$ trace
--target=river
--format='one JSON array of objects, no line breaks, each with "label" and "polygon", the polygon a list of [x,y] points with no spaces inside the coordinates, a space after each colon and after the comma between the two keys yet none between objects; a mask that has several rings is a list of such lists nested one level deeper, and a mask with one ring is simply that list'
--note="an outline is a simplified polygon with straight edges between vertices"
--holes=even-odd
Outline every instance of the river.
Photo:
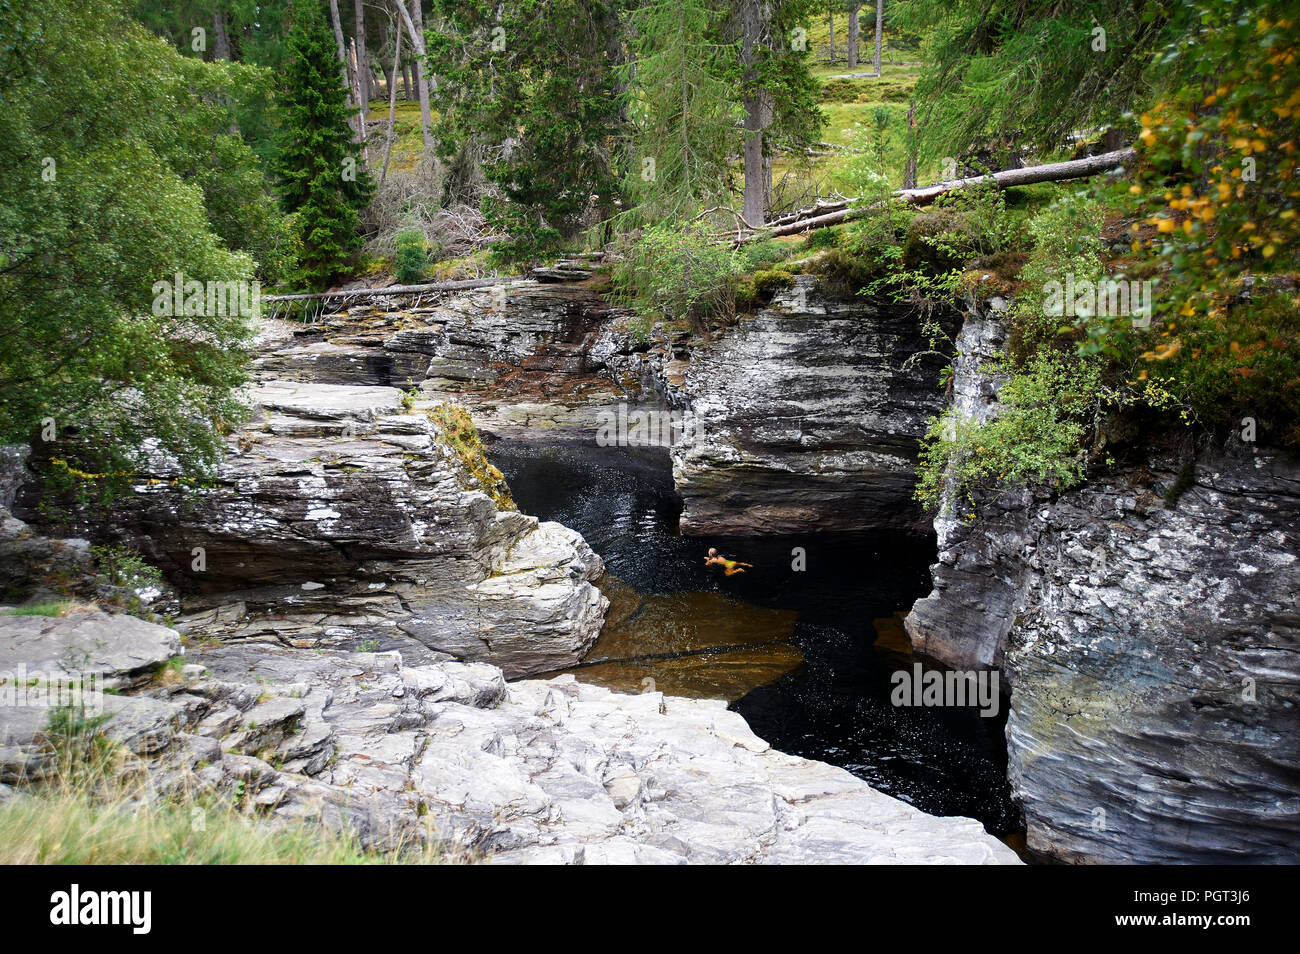
[{"label": "river", "polygon": [[[607,572],[599,584],[611,603],[603,631],[584,663],[569,670],[579,679],[618,689],[726,699],[756,733],[781,751],[841,766],[880,790],[932,814],[977,817],[993,835],[1014,838],[1021,825],[1006,782],[1005,699],[995,716],[983,716],[974,708],[899,707],[890,702],[893,672],[910,670],[914,661],[900,620],[915,599],[929,592],[934,541],[898,533],[778,536],[757,538],[681,537],[676,530],[681,504],[673,489],[669,458],[665,450],[496,441],[488,449],[492,460],[505,474],[521,511],[577,529],[606,562]],[[709,546],[754,566],[730,577],[703,562]]]}]

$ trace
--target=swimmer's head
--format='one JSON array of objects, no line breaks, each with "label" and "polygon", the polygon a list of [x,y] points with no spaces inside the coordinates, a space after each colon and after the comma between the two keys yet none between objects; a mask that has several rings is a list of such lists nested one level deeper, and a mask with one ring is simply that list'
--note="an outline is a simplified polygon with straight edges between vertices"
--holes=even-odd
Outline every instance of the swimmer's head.
[{"label": "swimmer's head", "polygon": [[710,548],[708,551],[708,556],[716,556],[717,552],[716,548]]}]

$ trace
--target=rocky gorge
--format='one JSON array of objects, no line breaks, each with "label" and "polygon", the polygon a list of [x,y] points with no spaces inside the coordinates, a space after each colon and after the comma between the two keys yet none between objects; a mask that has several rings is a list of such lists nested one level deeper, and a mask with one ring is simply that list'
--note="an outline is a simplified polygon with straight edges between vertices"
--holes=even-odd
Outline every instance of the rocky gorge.
[{"label": "rocky gorge", "polygon": [[[311,651],[248,641],[200,650],[167,681],[155,676],[182,649],[175,631],[131,618],[88,611],[57,620],[34,617],[0,618],[0,657],[6,665],[53,673],[66,665],[65,649],[82,654],[81,670],[93,668],[132,693],[103,696],[109,736],[149,763],[153,795],[221,796],[277,825],[312,819],[353,833],[362,844],[381,851],[428,840],[445,860],[485,860],[494,863],[1016,863],[1016,856],[971,819],[933,817],[874,790],[844,770],[775,752],[720,702],[674,698],[656,692],[621,694],[563,677],[507,683],[495,665],[438,660],[409,666],[400,652]],[[0,799],[33,798],[15,785],[43,776],[52,760],[44,706],[7,707],[0,742]]]},{"label": "rocky gorge", "polygon": [[[160,458],[113,510],[109,525],[72,527],[133,545],[167,577],[157,607],[175,608],[173,628],[75,608],[62,617],[0,617],[4,665],[65,675],[70,659],[107,676],[108,734],[148,764],[155,793],[221,794],[277,823],[312,818],[353,831],[371,848],[429,840],[448,857],[511,862],[1016,862],[1015,854],[971,819],[934,817],[881,793],[842,769],[775,752],[720,701],[682,699],[651,691],[628,695],[562,678],[505,682],[580,660],[599,629],[608,602],[593,585],[603,566],[578,533],[515,511],[503,482],[445,411],[451,395],[475,411],[486,433],[542,428],[578,437],[600,409],[629,401],[660,408],[666,400],[643,385],[649,368],[620,346],[626,334],[606,324],[595,339],[565,340],[583,334],[587,294],[531,283],[510,290],[500,315],[495,292],[397,316],[360,310],[304,327],[269,321],[262,330],[247,423],[234,434],[216,481],[189,486]],[[86,540],[49,538],[8,511],[36,519],[39,490],[26,481],[25,453],[6,457],[6,553],[19,555],[10,589],[45,582],[52,564],[22,560],[33,551],[67,553],[88,579],[92,574]],[[50,771],[49,706],[6,708],[0,774],[5,798],[28,798],[23,785]],[[654,366],[672,373],[671,341],[664,340]]]},{"label": "rocky gorge", "polygon": [[[679,412],[693,423],[668,451],[684,534],[791,535],[891,529],[938,541],[932,593],[913,606],[905,625],[915,651],[947,667],[999,671],[1009,692],[1008,769],[1034,858],[1070,862],[1295,860],[1299,798],[1296,519],[1300,470],[1277,454],[1238,446],[1202,457],[1176,506],[1163,502],[1185,463],[1156,456],[1060,495],[1025,489],[927,519],[912,499],[917,451],[927,420],[950,403],[971,416],[997,414],[997,383],[985,366],[1004,341],[997,300],[940,316],[957,343],[950,392],[938,387],[944,356],[931,355],[908,308],[830,292],[815,277],[798,275],[753,314],[706,340],[663,326],[638,331],[629,313],[608,303],[601,283],[565,272],[396,307],[353,306],[309,325],[268,322],[259,345],[251,420],[234,436],[216,486],[187,491],[169,483],[165,461],[114,516],[111,533],[138,546],[179,591],[175,629],[204,643],[182,687],[149,687],[126,697],[148,714],[120,719],[127,743],[158,756],[161,782],[191,772],[216,791],[244,778],[267,813],[294,818],[312,798],[379,843],[435,827],[448,848],[505,861],[1010,861],[1011,852],[969,820],[931,818],[838,769],[774,752],[723,705],[653,693],[622,695],[566,677],[513,681],[580,661],[600,631],[607,604],[596,584],[604,565],[578,533],[513,511],[499,478],[438,409],[464,406],[485,438],[591,442],[609,414]],[[8,782],[40,756],[39,728],[28,724],[7,745]],[[158,633],[146,672],[177,653],[169,637]],[[23,644],[36,623],[0,621]],[[31,516],[32,487],[18,491],[16,512]],[[13,522],[9,537],[47,550]]]}]

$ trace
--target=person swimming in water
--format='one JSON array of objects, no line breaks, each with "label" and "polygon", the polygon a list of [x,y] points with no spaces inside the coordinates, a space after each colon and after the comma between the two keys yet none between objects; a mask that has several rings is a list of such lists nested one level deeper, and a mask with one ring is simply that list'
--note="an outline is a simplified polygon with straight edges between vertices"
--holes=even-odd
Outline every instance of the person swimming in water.
[{"label": "person swimming in water", "polygon": [[726,577],[738,573],[743,573],[747,568],[752,568],[752,564],[744,563],[722,557],[715,548],[710,548],[705,560],[705,566],[718,565],[723,567]]}]

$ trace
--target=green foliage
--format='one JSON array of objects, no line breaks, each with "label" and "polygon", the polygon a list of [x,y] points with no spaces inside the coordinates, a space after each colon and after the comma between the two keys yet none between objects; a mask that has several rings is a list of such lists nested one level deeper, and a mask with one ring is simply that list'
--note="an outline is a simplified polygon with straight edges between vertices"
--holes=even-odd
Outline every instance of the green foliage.
[{"label": "green foliage", "polygon": [[[139,462],[146,439],[193,471],[210,467],[220,455],[221,439],[215,427],[242,414],[234,392],[244,379],[242,347],[250,330],[243,315],[154,315],[152,282],[171,282],[178,271],[198,281],[252,281],[255,263],[247,254],[233,252],[213,230],[218,223],[233,248],[244,225],[268,222],[250,156],[228,132],[228,120],[205,104],[229,89],[237,71],[185,59],[129,19],[118,2],[0,4],[0,241],[0,441],[30,441],[51,421],[58,434],[51,454],[82,471],[124,476]],[[202,157],[213,153],[233,162],[230,172]]]},{"label": "green foliage", "polygon": [[440,0],[434,5],[439,27],[427,32],[429,58],[440,83],[434,95],[439,112],[436,133],[444,159],[454,158],[464,143],[475,139],[494,156],[484,166],[485,175],[501,193],[484,199],[483,210],[492,228],[508,234],[509,240],[492,247],[497,261],[535,260],[578,236],[592,221],[608,218],[616,208],[618,179],[610,149],[620,108],[616,82],[618,6],[610,0],[527,0],[503,5],[487,0]]},{"label": "green foliage", "polygon": [[428,265],[428,257],[422,232],[417,229],[407,229],[398,233],[395,238],[396,246],[395,264],[397,281],[402,284],[416,284],[424,278]]},{"label": "green foliage", "polygon": [[439,403],[428,412],[428,416],[440,429],[446,442],[456,454],[464,469],[466,476],[465,485],[471,489],[478,489],[488,494],[500,510],[518,510],[503,474],[490,461],[480,435],[468,411],[459,404]]},{"label": "green foliage", "polygon": [[1134,270],[1158,271],[1159,282],[1151,328],[1136,328],[1123,317],[1095,316],[1084,323],[1086,351],[1106,354],[1118,366],[1133,368],[1134,387],[1166,389],[1202,423],[1220,430],[1239,430],[1245,417],[1255,418],[1261,438],[1300,447],[1300,301],[1289,289],[1300,266],[1300,191],[1296,143],[1300,141],[1300,72],[1294,66],[1295,7],[1279,0],[1245,3],[1210,0],[1196,5],[1197,27],[1160,52],[1157,61],[1163,70],[1191,78],[1142,114],[1138,164],[1132,185],[1115,187],[1110,198],[1132,217]]},{"label": "green foliage", "polygon": [[65,615],[76,604],[70,601],[57,601],[30,605],[0,611],[0,615],[7,616],[33,616],[60,617]]},{"label": "green foliage", "polygon": [[45,740],[55,752],[54,775],[65,784],[101,786],[119,772],[126,753],[122,747],[109,740],[101,729],[111,718],[110,714],[87,715],[83,706],[65,705],[49,709]]},{"label": "green foliage", "polygon": [[686,320],[700,333],[707,334],[712,325],[729,320],[734,313],[735,298],[740,268],[739,253],[724,245],[713,244],[706,229],[688,225],[678,228],[658,226],[647,229],[615,270],[613,280],[616,292],[640,310],[657,315],[668,321]]},{"label": "green foliage", "polygon": [[1043,348],[1066,346],[1061,336],[1075,337],[1072,318],[1052,313],[1047,300],[1049,283],[1065,284],[1070,275],[1077,281],[1097,282],[1102,276],[1102,246],[1100,235],[1104,209],[1088,191],[1081,191],[1061,198],[1033,217],[1026,228],[1033,244],[1028,260],[1020,274],[1021,285],[1011,317],[1009,351],[1014,361],[1023,362]]},{"label": "green foliage", "polygon": [[904,230],[911,217],[910,209],[893,197],[893,184],[885,171],[891,138],[892,117],[887,107],[879,106],[873,110],[870,123],[857,128],[856,155],[847,172],[848,179],[857,199],[856,205],[861,213],[844,227],[839,247],[823,257],[818,269],[843,290],[855,291],[875,279],[897,270],[902,263]]},{"label": "green foliage", "polygon": [[808,232],[804,239],[803,245],[805,250],[813,250],[835,248],[840,244],[842,237],[841,229],[824,227]]},{"label": "green foliage", "polygon": [[649,0],[632,11],[628,19],[632,57],[619,70],[625,85],[624,95],[632,122],[624,191],[637,205],[630,222],[682,218],[706,204],[726,204],[730,158],[742,148],[741,108],[723,74],[737,54],[736,44],[721,40],[724,10],[703,0]]},{"label": "green foliage", "polygon": [[1032,0],[910,0],[893,10],[892,19],[900,28],[929,31],[925,54],[927,65],[916,88],[917,117],[922,158],[959,157],[976,145],[987,145],[999,160],[1027,145],[1057,149],[1074,130],[1117,125],[1123,113],[1142,100],[1165,74],[1151,55],[1195,16],[1191,4],[1123,0],[1100,11],[1092,0],[1068,0],[1047,4]]},{"label": "green foliage", "polygon": [[965,264],[1004,252],[1016,244],[1017,236],[1013,222],[1006,209],[1005,193],[987,178],[976,186],[954,190],[941,196],[936,200],[934,213],[945,224],[925,235],[922,241],[952,265]]},{"label": "green foliage", "polygon": [[780,268],[772,268],[757,270],[752,276],[752,281],[757,295],[770,298],[773,293],[782,288],[788,287],[792,284],[793,276],[790,271]]},{"label": "green foliage", "polygon": [[91,552],[97,568],[112,585],[136,589],[156,585],[161,582],[162,576],[159,570],[146,562],[137,551],[129,547],[107,545],[105,546],[92,546]]},{"label": "green foliage", "polygon": [[1079,360],[1066,355],[1040,354],[1006,380],[999,393],[1001,414],[986,423],[978,423],[953,408],[930,421],[919,462],[916,498],[931,510],[939,508],[949,480],[955,496],[970,496],[974,489],[999,483],[1045,483],[1060,491],[1083,482],[1087,458],[1079,449],[1102,399],[1101,363],[1095,359]]},{"label": "green foliage", "polygon": [[887,76],[881,79],[874,78],[862,80],[840,79],[828,79],[821,85],[820,100],[825,103],[885,102],[907,104],[911,98],[914,84],[909,81],[898,81]]},{"label": "green foliage", "polygon": [[345,271],[363,242],[359,234],[360,214],[375,188],[363,164],[348,121],[355,111],[348,108],[333,36],[322,18],[319,4],[300,3],[288,45],[289,58],[281,97],[282,127],[277,166],[282,204],[292,217],[292,227],[296,238],[297,282],[312,288],[325,287]]},{"label": "green foliage", "polygon": [[729,6],[730,15],[723,31],[724,37],[735,42],[738,56],[728,62],[724,75],[738,102],[761,99],[771,107],[771,120],[763,130],[765,155],[775,152],[798,153],[818,140],[826,120],[818,105],[821,88],[809,69],[810,49],[800,49],[790,40],[796,29],[805,28],[818,5],[818,0],[775,0],[762,7],[769,16],[747,53],[747,40],[744,35],[745,5],[738,3]]},{"label": "green foliage", "polygon": [[791,255],[792,245],[768,239],[749,242],[740,247],[737,257],[737,264],[742,271],[749,272],[762,267],[786,260]]}]

